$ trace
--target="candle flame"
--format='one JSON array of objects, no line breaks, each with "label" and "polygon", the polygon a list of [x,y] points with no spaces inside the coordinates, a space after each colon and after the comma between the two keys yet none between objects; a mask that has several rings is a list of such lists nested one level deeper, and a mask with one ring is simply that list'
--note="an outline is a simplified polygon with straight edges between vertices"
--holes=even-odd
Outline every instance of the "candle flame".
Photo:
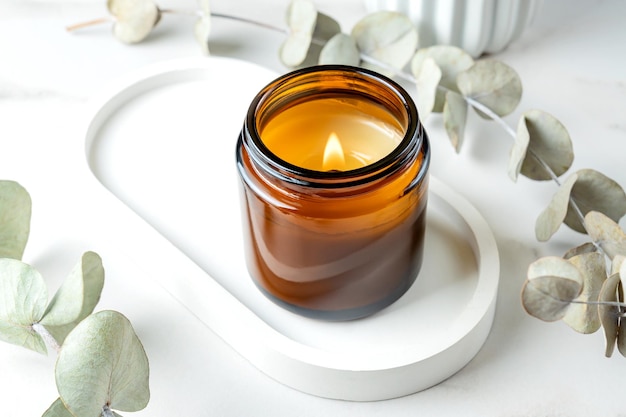
[{"label": "candle flame", "polygon": [[340,141],[336,133],[332,132],[329,136],[325,148],[323,158],[323,162],[322,166],[324,171],[339,170],[343,170],[345,167],[345,159],[343,149]]}]

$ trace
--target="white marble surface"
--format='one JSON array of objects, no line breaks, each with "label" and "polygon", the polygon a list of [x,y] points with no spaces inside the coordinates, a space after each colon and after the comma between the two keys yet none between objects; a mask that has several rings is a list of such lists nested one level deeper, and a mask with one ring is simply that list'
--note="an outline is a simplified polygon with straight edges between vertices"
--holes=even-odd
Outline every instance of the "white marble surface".
[{"label": "white marble surface", "polygon": [[[152,398],[148,408],[136,415],[307,416],[406,416],[410,415],[528,417],[551,416],[625,416],[622,379],[626,362],[620,355],[605,359],[603,334],[578,335],[562,323],[547,324],[526,316],[518,298],[528,264],[538,256],[560,253],[584,241],[584,237],[562,228],[549,244],[539,243],[534,240],[534,220],[556,188],[552,183],[539,184],[523,178],[513,184],[505,174],[511,140],[499,127],[472,116],[464,149],[455,155],[441,129],[441,120],[435,116],[426,123],[433,146],[432,172],[470,200],[490,223],[499,244],[502,272],[495,324],[486,344],[472,362],[452,378],[424,392],[389,401],[357,403],[316,398],[278,384],[254,368],[159,288],[148,286],[145,279],[128,279],[126,273],[141,273],[113,243],[90,240],[88,224],[109,221],[84,214],[75,220],[63,215],[81,193],[54,192],[62,179],[63,155],[54,155],[58,143],[79,136],[83,127],[82,110],[87,99],[112,79],[149,63],[201,54],[192,36],[192,17],[166,15],[146,42],[131,47],[114,41],[106,24],[69,35],[64,26],[107,14],[103,0],[3,0],[0,4],[0,177],[19,181],[32,193],[34,210],[31,238],[24,258],[48,276],[56,277],[68,271],[83,250],[95,250],[102,255],[107,269],[107,283],[98,309],[115,308],[130,317],[150,356]],[[508,120],[514,127],[521,110],[543,108],[560,119],[572,134],[576,155],[573,169],[596,168],[626,186],[626,30],[623,25],[626,3],[619,1],[553,0],[545,3],[539,17],[519,40],[496,56],[518,70],[525,88],[522,104]],[[54,355],[43,357],[8,344],[0,344],[0,399],[3,415],[14,417],[41,415],[57,396],[54,381]],[[285,71],[276,58],[282,35],[266,30],[215,18],[210,47],[214,54],[248,60],[280,72]],[[281,26],[287,0],[245,1],[214,0],[212,10],[255,19]],[[361,1],[319,1],[319,9],[339,19],[346,32],[364,13]],[[192,10],[196,4],[191,0],[159,2],[162,7]],[[31,162],[47,155],[55,157],[42,168]],[[50,287],[57,285],[60,278],[51,278]],[[80,227],[83,233],[66,231]]]}]

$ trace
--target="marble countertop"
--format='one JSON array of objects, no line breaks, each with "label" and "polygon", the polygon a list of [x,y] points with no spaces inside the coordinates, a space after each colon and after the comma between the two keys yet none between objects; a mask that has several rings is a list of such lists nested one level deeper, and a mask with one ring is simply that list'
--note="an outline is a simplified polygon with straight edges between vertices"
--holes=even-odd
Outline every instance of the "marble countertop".
[{"label": "marble countertop", "polygon": [[[528,316],[521,307],[520,292],[530,262],[543,255],[558,255],[586,240],[563,226],[549,243],[538,243],[534,236],[534,221],[557,188],[551,183],[537,183],[521,177],[515,184],[505,174],[512,141],[499,126],[471,116],[463,149],[456,155],[445,136],[438,115],[425,122],[433,145],[432,173],[468,199],[483,215],[493,230],[500,251],[501,277],[495,321],[484,347],[466,367],[444,382],[425,391],[393,400],[359,403],[318,398],[281,385],[257,370],[159,287],[145,285],[145,280],[123,280],[122,271],[130,262],[109,242],[97,242],[85,235],[67,233],[71,220],[60,216],[81,194],[53,193],[63,176],[48,175],[45,169],[62,169],[62,155],[42,168],[31,162],[53,154],[58,143],[80,135],[84,124],[82,108],[90,97],[111,81],[141,67],[166,60],[202,55],[192,33],[193,17],[167,14],[144,43],[128,46],[115,41],[107,24],[69,34],[65,26],[106,15],[104,0],[4,0],[0,5],[0,178],[17,180],[29,190],[34,202],[32,231],[24,259],[52,278],[66,273],[86,249],[102,254],[108,276],[99,309],[115,309],[130,317],[150,356],[152,398],[147,409],[136,415],[305,416],[407,416],[412,415],[510,417],[626,415],[621,377],[626,366],[626,360],[618,354],[605,359],[603,334],[579,335],[562,323],[544,323]],[[626,3],[620,1],[546,0],[539,15],[518,41],[494,56],[518,70],[525,88],[519,109],[505,120],[513,127],[522,111],[536,107],[554,115],[568,128],[573,140],[576,157],[572,170],[594,168],[626,186],[626,31],[623,25]],[[54,380],[54,355],[42,356],[12,345],[0,344],[0,398],[3,414],[12,417],[41,415],[57,396]],[[214,19],[210,44],[212,54],[249,61],[279,73],[286,71],[276,56],[283,34],[224,19]],[[212,10],[282,26],[287,0],[214,0]],[[339,20],[346,32],[366,13],[362,1],[318,0],[318,8]],[[157,2],[162,7],[193,11],[196,2],[189,0]],[[106,221],[83,214],[77,223]],[[61,277],[52,279],[49,286],[57,285]]]}]

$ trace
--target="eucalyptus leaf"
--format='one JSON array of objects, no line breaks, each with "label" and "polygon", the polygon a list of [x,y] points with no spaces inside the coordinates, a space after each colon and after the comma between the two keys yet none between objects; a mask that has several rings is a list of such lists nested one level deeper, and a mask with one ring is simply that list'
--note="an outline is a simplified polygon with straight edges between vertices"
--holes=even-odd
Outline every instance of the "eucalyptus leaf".
[{"label": "eucalyptus leaf", "polygon": [[101,311],[88,316],[68,335],[58,357],[55,369],[57,387],[61,398],[68,409],[76,416],[99,416],[104,406],[123,411],[137,411],[146,407],[150,396],[148,383],[149,371],[148,360],[143,347],[127,318],[115,311]]},{"label": "eucalyptus leaf", "polygon": [[522,304],[527,313],[541,320],[548,321],[554,321],[562,319],[566,314],[571,302],[581,294],[584,280],[581,273],[575,265],[559,257],[545,257],[537,260],[529,266],[527,278],[522,290]]},{"label": "eucalyptus leaf", "polygon": [[[515,70],[509,66],[499,61],[493,60],[479,60],[466,70],[458,73],[457,78],[457,84],[460,92],[465,96],[485,106],[495,113],[499,116],[505,116],[511,113],[517,106],[521,100],[522,90],[521,80]],[[484,113],[477,111],[481,116],[485,117]]]},{"label": "eucalyptus leaf", "polygon": [[[626,214],[626,194],[621,186],[616,182],[597,171],[590,169],[577,170],[578,179],[571,192],[571,196],[575,201],[583,216],[590,211],[597,211],[604,214],[616,222]],[[570,204],[564,222],[572,229],[582,233],[586,232],[576,211]]]},{"label": "eucalyptus leaf", "polygon": [[318,63],[323,46],[332,38],[341,32],[340,24],[334,19],[329,16],[322,13],[318,13],[312,1],[308,0],[292,0],[287,10],[286,20],[289,28],[289,35],[285,41],[281,46],[279,53],[280,58],[284,65],[291,67],[303,67],[315,65]]},{"label": "eucalyptus leaf", "polygon": [[601,289],[599,297],[599,301],[603,303],[598,305],[598,310],[601,323],[604,330],[606,343],[605,356],[611,358],[617,341],[620,322],[621,308],[613,304],[623,299],[623,292],[619,274],[613,274],[607,278]]},{"label": "eucalyptus leaf", "polygon": [[41,274],[30,266],[18,260],[7,258],[0,258],[0,339],[13,344],[19,345],[43,354],[48,353],[44,340],[33,330],[32,325],[40,320],[45,310],[47,302],[47,288]]},{"label": "eucalyptus leaf", "polygon": [[342,33],[338,33],[327,42],[321,50],[319,58],[319,65],[333,64],[337,64],[354,66],[358,66],[360,62],[360,53],[357,47],[355,40],[350,36]]},{"label": "eucalyptus leaf", "polygon": [[323,48],[332,38],[341,33],[341,28],[338,22],[328,15],[322,13],[318,13],[316,22],[313,33],[313,38],[307,54],[304,61],[302,62],[301,66],[312,66],[317,65],[320,59],[321,52]]},{"label": "eucalyptus leaf", "polygon": [[[565,127],[554,116],[539,110],[528,110],[522,116],[519,121],[517,135],[520,141],[516,140],[513,150],[511,154],[518,160],[511,162],[519,166],[521,174],[533,180],[550,180],[554,178],[546,168],[546,165],[557,178],[565,173],[572,165],[574,158],[573,145],[569,134]],[[525,140],[519,136],[528,135],[528,143],[524,146]]]},{"label": "eucalyptus leaf", "polygon": [[[381,11],[367,15],[354,26],[351,34],[354,38],[361,53],[394,69],[401,69],[410,61],[416,50],[418,41],[418,32],[411,20],[405,14],[389,11]],[[388,75],[393,74],[383,66],[365,62],[363,66]]]},{"label": "eucalyptus leaf", "polygon": [[623,284],[626,284],[626,261],[626,255],[617,255],[612,259],[611,269],[612,273],[619,273]]},{"label": "eucalyptus leaf", "polygon": [[[59,397],[46,411],[41,417],[75,417],[65,406]],[[108,411],[110,412],[110,416],[115,417],[121,417],[119,414],[113,411]],[[96,417],[107,417],[106,413],[103,412]]]},{"label": "eucalyptus leaf", "polygon": [[445,103],[443,110],[443,114],[444,126],[453,146],[458,154],[459,153],[463,142],[466,123],[468,106],[463,96],[453,91],[447,91]]},{"label": "eucalyptus leaf", "polygon": [[474,59],[464,50],[455,46],[447,45],[437,45],[426,48],[419,48],[411,60],[411,70],[415,78],[419,78],[423,66],[427,59],[433,59],[442,73],[440,84],[443,88],[438,89],[433,110],[435,112],[443,112],[446,99],[446,95],[447,91],[459,92],[456,81],[458,73],[466,70],[473,65]]},{"label": "eucalyptus leaf", "polygon": [[[622,356],[626,357],[626,319],[624,318],[626,313],[626,308],[622,307],[620,309],[619,327],[618,331],[617,344],[618,350]],[[619,270],[618,274],[620,278],[620,283],[622,291],[620,294],[618,291],[618,297],[623,305],[624,300],[623,295],[623,289],[626,284],[626,262],[624,262],[626,256],[618,255],[613,260],[613,264],[615,268]]]},{"label": "eucalyptus leaf", "polygon": [[70,412],[65,406],[59,397],[45,412],[42,417],[75,417]]},{"label": "eucalyptus leaf", "polygon": [[11,258],[21,260],[27,243],[30,231],[31,212],[32,204],[29,193],[17,182],[5,180],[0,180],[0,258]]},{"label": "eucalyptus leaf", "polygon": [[418,77],[416,78],[417,94],[416,104],[419,112],[420,120],[425,121],[432,111],[435,102],[435,98],[438,86],[442,76],[442,72],[432,58],[427,58],[424,63]]},{"label": "eucalyptus leaf", "polygon": [[303,63],[307,55],[313,37],[313,33],[318,13],[312,1],[308,0],[292,0],[287,8],[286,21],[289,28],[289,35],[281,47],[279,53],[280,58],[284,65],[291,67],[295,67]]},{"label": "eucalyptus leaf", "polygon": [[605,259],[601,253],[597,252],[590,252],[575,256],[568,260],[582,273],[584,282],[582,293],[575,299],[576,303],[572,303],[564,316],[563,321],[576,331],[585,334],[595,333],[601,326],[597,305],[595,303],[598,299],[602,285],[607,277]]},{"label": "eucalyptus leaf", "polygon": [[585,216],[585,225],[589,235],[602,249],[611,259],[615,259],[619,255],[626,255],[626,235],[617,223],[602,213],[595,211],[590,211]]},{"label": "eucalyptus leaf", "polygon": [[530,135],[525,118],[521,117],[519,121],[513,146],[511,149],[508,166],[508,175],[515,183],[517,180],[523,163],[527,155],[530,142]]},{"label": "eucalyptus leaf", "polygon": [[201,47],[203,52],[208,55],[210,54],[208,42],[211,29],[211,14],[209,0],[198,0],[198,3],[200,11],[200,15],[196,22],[194,26],[194,35]]},{"label": "eucalyptus leaf", "polygon": [[566,252],[563,256],[564,259],[569,259],[575,256],[587,253],[597,252],[597,248],[593,243],[589,242],[588,242],[581,245],[571,249]]},{"label": "eucalyptus leaf", "polygon": [[544,211],[538,217],[536,221],[535,229],[536,238],[540,241],[547,241],[558,229],[565,219],[569,205],[571,191],[578,179],[578,174],[573,174],[561,185]]},{"label": "eucalyptus leaf", "polygon": [[107,0],[107,7],[109,11],[115,18],[115,22],[113,26],[113,33],[116,38],[121,41],[128,44],[137,43],[145,39],[149,34],[160,19],[160,11],[156,4],[151,0]]},{"label": "eucalyptus leaf", "polygon": [[100,298],[104,282],[104,271],[100,256],[93,252],[86,252],[55,294],[41,320],[41,324],[50,332],[58,343],[62,344],[66,336],[79,322],[92,313]]}]

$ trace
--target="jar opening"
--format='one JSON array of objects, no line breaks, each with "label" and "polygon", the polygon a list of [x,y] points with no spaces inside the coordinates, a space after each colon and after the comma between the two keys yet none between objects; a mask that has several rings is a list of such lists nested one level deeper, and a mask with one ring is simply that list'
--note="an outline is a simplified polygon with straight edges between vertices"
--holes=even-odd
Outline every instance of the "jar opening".
[{"label": "jar opening", "polygon": [[265,87],[252,103],[246,121],[249,138],[248,148],[253,148],[250,154],[255,161],[285,181],[313,186],[338,187],[368,181],[392,173],[406,162],[422,144],[421,126],[415,105],[406,91],[393,81],[377,73],[361,68],[337,65],[311,67],[295,71],[282,77]]}]

